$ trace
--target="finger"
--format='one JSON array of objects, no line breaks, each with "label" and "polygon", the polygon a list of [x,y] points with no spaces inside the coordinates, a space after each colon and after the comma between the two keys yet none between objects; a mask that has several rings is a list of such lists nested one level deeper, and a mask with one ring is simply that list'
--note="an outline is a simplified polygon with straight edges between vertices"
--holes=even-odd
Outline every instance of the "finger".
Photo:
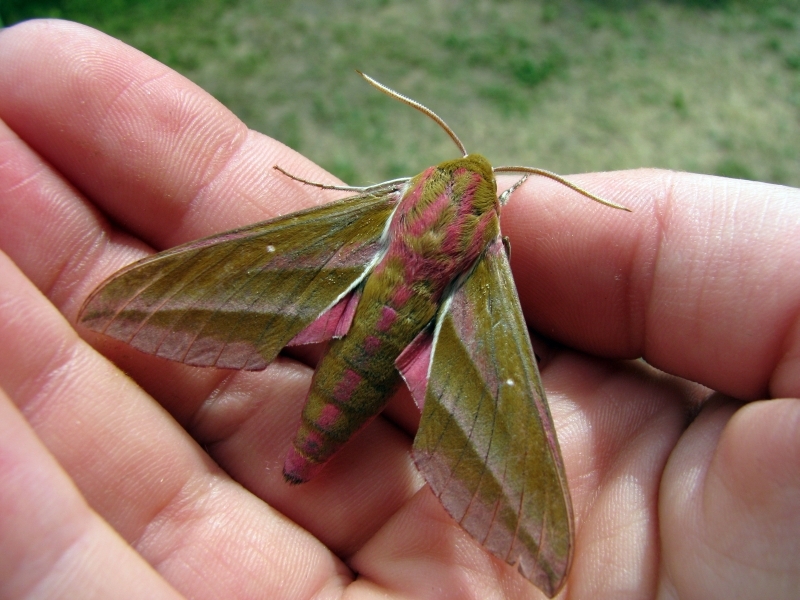
[{"label": "finger", "polygon": [[5,257],[0,254],[0,355],[0,383],[66,473],[70,476],[90,506],[171,583],[180,593],[197,598],[245,597],[255,589],[274,597],[301,597],[328,585],[339,586],[346,584],[348,572],[318,541],[229,479],[175,421],[129,380],[83,342],[56,311]]},{"label": "finger", "polygon": [[663,543],[661,587],[677,590],[679,596],[794,598],[800,582],[800,568],[797,561],[797,541],[800,537],[800,435],[800,400],[790,399],[754,403],[738,410],[739,404],[721,399],[706,407],[687,432],[668,463],[663,478],[660,527]]},{"label": "finger", "polygon": [[795,267],[800,261],[800,189],[682,173],[643,170],[572,177],[575,182],[599,195],[633,208],[632,214],[595,204],[552,182],[533,180],[522,187],[505,209],[503,224],[512,241],[511,257],[526,315],[538,331],[584,350],[608,356],[643,357],[661,369],[741,398],[800,394],[800,326],[800,275]]},{"label": "finger", "polygon": [[0,513],[4,515],[0,522],[0,596],[7,598],[32,596],[74,598],[106,597],[125,598],[182,598],[179,594],[110,527],[88,506],[68,477],[48,453],[6,395],[0,389],[0,481]]},{"label": "finger", "polygon": [[[277,161],[291,169],[302,159],[283,145],[247,131],[245,125],[208,94],[174,71],[119,41],[77,24],[58,21],[30,21],[1,32],[4,51],[0,65],[0,84],[16,92],[0,98],[0,116],[24,141],[84,194],[129,231],[160,249],[234,226],[251,223],[310,204],[310,198],[331,198],[329,193],[289,181],[271,168]],[[290,198],[272,193],[277,188],[294,191]]]}]

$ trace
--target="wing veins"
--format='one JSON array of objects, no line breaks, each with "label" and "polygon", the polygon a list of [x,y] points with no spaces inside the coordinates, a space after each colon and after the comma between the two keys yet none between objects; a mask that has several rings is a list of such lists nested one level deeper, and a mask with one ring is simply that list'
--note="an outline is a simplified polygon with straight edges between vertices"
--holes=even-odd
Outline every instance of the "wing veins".
[{"label": "wing veins", "polygon": [[[334,252],[321,267],[308,270],[313,273],[308,284],[299,279],[291,291],[296,293],[300,291],[300,299],[287,306],[297,305],[307,296],[309,290],[317,279],[320,273],[336,253]],[[264,312],[265,316],[269,315],[259,337],[253,341],[254,350],[250,352],[249,356],[256,354],[267,331],[276,320],[281,318],[281,314],[277,312],[268,313]],[[230,293],[226,299],[218,306],[214,312],[219,311],[234,300],[237,293],[248,286],[252,281],[260,275],[261,270],[255,270],[248,278],[244,279],[237,289]],[[221,355],[230,344],[236,330],[231,330],[223,342],[221,339],[221,345],[213,364],[217,364]],[[270,290],[263,289],[253,295],[246,307],[250,308],[260,301]],[[210,313],[205,323],[204,328],[213,317],[215,313]],[[192,344],[201,336],[202,330],[195,334]],[[319,248],[323,244],[315,243],[312,248]],[[328,240],[335,231],[327,235],[323,240]],[[250,265],[251,266],[258,261],[258,256]],[[292,295],[291,292],[285,295]],[[187,354],[191,349],[187,349]]]},{"label": "wing veins", "polygon": [[[134,335],[129,339],[133,340],[159,311],[169,302],[174,299],[180,293],[189,285],[199,277],[207,273],[211,268],[215,267],[230,256],[235,251],[236,247],[233,247],[228,253],[213,264],[205,268],[197,275],[185,281],[178,287],[171,289],[169,293],[162,296],[154,309],[148,311],[147,316],[141,321],[136,329]],[[157,282],[161,281],[168,275],[174,272],[180,268],[180,263],[176,263],[167,273],[151,281],[145,286],[134,296],[126,302],[123,308],[118,311],[114,318],[124,311],[135,299],[140,298],[145,292],[153,287]],[[165,330],[156,348],[159,350],[164,340],[169,334],[169,330]],[[202,253],[202,249],[195,252],[191,259],[197,259]]]}]

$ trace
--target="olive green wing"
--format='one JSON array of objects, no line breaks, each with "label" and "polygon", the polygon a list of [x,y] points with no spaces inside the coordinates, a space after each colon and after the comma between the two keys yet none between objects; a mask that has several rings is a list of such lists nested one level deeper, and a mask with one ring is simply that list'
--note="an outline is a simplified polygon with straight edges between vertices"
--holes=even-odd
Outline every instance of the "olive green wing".
[{"label": "olive green wing", "polygon": [[144,352],[193,365],[253,370],[265,369],[285,345],[332,308],[346,306],[349,295],[370,270],[382,251],[382,234],[400,196],[396,189],[374,194],[364,194],[185,244],[139,261],[111,276],[92,293],[82,308],[79,320],[91,329],[126,342]]},{"label": "olive green wing", "polygon": [[443,308],[433,338],[422,416],[413,451],[417,466],[441,502],[460,525],[493,554],[518,567],[522,574],[551,597],[561,588],[571,561],[572,533],[571,505],[560,451],[503,243],[499,238],[488,247],[471,274]]}]

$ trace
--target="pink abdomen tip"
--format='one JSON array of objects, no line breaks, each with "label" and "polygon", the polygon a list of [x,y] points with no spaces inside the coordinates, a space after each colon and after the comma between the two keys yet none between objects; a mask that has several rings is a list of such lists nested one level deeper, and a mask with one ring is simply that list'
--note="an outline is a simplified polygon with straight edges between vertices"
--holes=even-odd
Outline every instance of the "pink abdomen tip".
[{"label": "pink abdomen tip", "polygon": [[286,458],[283,470],[284,477],[286,481],[292,484],[297,484],[306,482],[313,478],[323,467],[325,463],[314,463],[303,457],[293,446],[289,451]]}]

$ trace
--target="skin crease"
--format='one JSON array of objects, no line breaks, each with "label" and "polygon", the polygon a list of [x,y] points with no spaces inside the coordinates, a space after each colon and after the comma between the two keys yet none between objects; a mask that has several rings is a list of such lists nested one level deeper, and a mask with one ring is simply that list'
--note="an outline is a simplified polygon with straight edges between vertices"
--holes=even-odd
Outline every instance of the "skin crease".
[{"label": "skin crease", "polygon": [[[268,168],[275,163],[301,177],[328,183],[330,176],[279,143],[251,131],[198,87],[141,53],[89,28],[57,21],[38,21],[0,30],[0,365],[0,597],[113,597],[274,598],[341,597],[534,598],[542,595],[521,577],[488,555],[449,519],[413,469],[408,452],[418,417],[407,395],[401,395],[312,482],[299,486],[284,485],[281,469],[310,379],[314,349],[278,360],[260,374],[189,369],[72,327],[82,301],[99,282],[118,268],[151,251],[330,200],[335,194],[300,185]],[[515,193],[502,215],[523,308],[532,328],[563,345],[535,343],[564,458],[576,516],[576,554],[562,598],[796,598],[800,589],[800,254],[800,191],[780,186],[653,170],[572,176],[585,189],[634,209],[632,214],[601,207],[552,182],[533,177]],[[640,356],[670,376],[637,361],[618,360]]]}]

